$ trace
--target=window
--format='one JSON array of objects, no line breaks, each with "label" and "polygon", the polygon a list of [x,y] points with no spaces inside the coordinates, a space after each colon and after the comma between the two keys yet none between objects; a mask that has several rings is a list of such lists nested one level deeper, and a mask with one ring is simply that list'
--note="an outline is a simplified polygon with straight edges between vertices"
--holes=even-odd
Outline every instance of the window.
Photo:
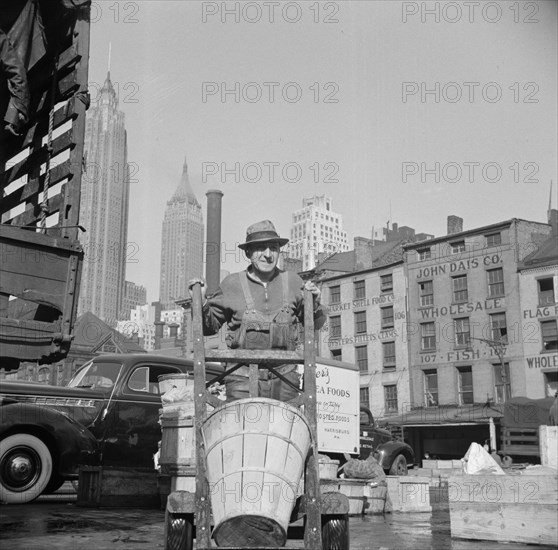
[{"label": "window", "polygon": [[397,394],[397,385],[385,385],[384,388],[385,412],[388,413],[397,413],[398,409]]},{"label": "window", "polygon": [[331,304],[335,304],[340,303],[341,299],[340,285],[336,285],[338,286],[333,286],[329,288],[329,303]]},{"label": "window", "polygon": [[330,330],[329,335],[330,339],[340,338],[341,336],[341,317],[339,316],[332,316],[334,317],[330,317],[329,321],[330,325]]},{"label": "window", "polygon": [[545,372],[544,375],[545,389],[545,393],[547,397],[554,397],[558,389],[558,372]]},{"label": "window", "polygon": [[550,278],[540,279],[537,281],[538,285],[538,293],[539,305],[543,306],[556,303],[555,298],[554,285],[554,281],[552,277]]},{"label": "window", "polygon": [[458,367],[458,383],[459,405],[474,404],[473,395],[473,388],[472,369],[469,365],[469,367]]},{"label": "window", "polygon": [[452,254],[455,254],[466,251],[465,241],[458,241],[456,242],[450,243],[451,251]]},{"label": "window", "polygon": [[488,277],[488,297],[504,296],[504,286],[503,269],[500,268],[487,271]]},{"label": "window", "polygon": [[427,407],[432,406],[438,406],[438,389],[437,370],[429,370],[424,372],[424,378],[425,400],[425,404]]},{"label": "window", "polygon": [[489,315],[490,319],[491,339],[498,342],[507,342],[507,332],[506,317],[505,313],[498,313]]},{"label": "window", "polygon": [[365,298],[366,294],[365,287],[365,282],[363,279],[362,281],[358,281],[354,282],[354,299],[361,299]]},{"label": "window", "polygon": [[436,348],[435,322],[430,322],[421,324],[421,348],[423,351],[436,349]]},{"label": "window", "polygon": [[494,378],[494,397],[496,403],[503,403],[511,398],[511,381],[510,376],[509,363],[504,363],[504,365],[498,364],[493,364]]},{"label": "window", "polygon": [[468,298],[468,292],[467,275],[462,275],[452,278],[453,300],[454,303],[467,302]]},{"label": "window", "polygon": [[389,292],[393,290],[393,275],[391,274],[387,274],[389,275],[384,275],[380,277],[380,286],[381,292]]},{"label": "window", "polygon": [[454,320],[455,336],[455,345],[459,347],[468,347],[470,344],[470,329],[469,318],[459,318]]},{"label": "window", "polygon": [[342,361],[342,350],[340,349],[330,350],[331,356],[331,358],[334,360]]},{"label": "window", "polygon": [[367,387],[360,387],[360,392],[359,390],[360,396],[360,404],[369,408],[370,407],[369,388]]},{"label": "window", "polygon": [[418,259],[419,261],[423,261],[427,260],[431,258],[431,249],[429,248],[422,248],[424,249],[417,250]]},{"label": "window", "polygon": [[354,314],[355,328],[355,334],[359,334],[366,333],[367,329],[366,318],[366,311],[360,311],[362,312],[357,312]]},{"label": "window", "polygon": [[359,368],[359,372],[364,373],[368,372],[368,357],[367,346],[359,346],[355,348],[356,361]]},{"label": "window", "polygon": [[486,235],[486,245],[487,247],[496,246],[501,244],[501,233],[494,233],[492,234]]},{"label": "window", "polygon": [[388,306],[390,307],[381,308],[381,329],[393,328],[394,324],[394,317],[393,306]]},{"label": "window", "polygon": [[433,297],[433,281],[425,281],[420,283],[419,282],[420,305],[423,307],[430,306],[434,304]]},{"label": "window", "polygon": [[394,368],[396,364],[395,342],[382,342],[383,354],[383,368]]},{"label": "window", "polygon": [[558,349],[558,335],[557,320],[550,320],[548,321],[541,321],[541,331],[543,346],[543,351],[549,351]]}]

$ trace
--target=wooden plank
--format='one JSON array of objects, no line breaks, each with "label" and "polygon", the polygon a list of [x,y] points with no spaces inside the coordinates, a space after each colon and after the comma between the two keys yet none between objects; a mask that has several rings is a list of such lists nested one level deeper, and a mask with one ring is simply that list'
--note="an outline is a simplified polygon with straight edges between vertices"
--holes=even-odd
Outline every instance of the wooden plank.
[{"label": "wooden plank", "polygon": [[464,503],[450,502],[450,524],[452,537],[479,540],[492,540],[502,542],[516,542],[520,543],[554,545],[558,544],[557,517],[558,509],[555,505],[488,503]]},{"label": "wooden plank", "polygon": [[450,476],[448,480],[448,492],[450,504],[454,502],[481,503],[493,502],[513,504],[545,504],[558,505],[558,475],[549,476],[527,475],[500,476],[492,475],[487,476],[477,475],[465,475],[456,477]]},{"label": "wooden plank", "polygon": [[[75,96],[70,98],[64,106],[56,110],[54,114],[53,128],[55,129],[71,120],[75,120],[78,116],[75,110],[75,103],[76,101]],[[33,141],[39,132],[46,136],[48,133],[48,126],[46,125],[44,120],[39,120],[42,110],[47,109],[46,103],[45,106],[39,111],[35,113],[34,118],[38,120],[38,122],[32,125],[28,130],[25,138],[24,143],[29,144]],[[50,111],[50,106],[48,108]]]},{"label": "wooden plank", "polygon": [[[0,185],[3,187],[7,186],[9,183],[27,174],[32,173],[38,166],[46,161],[48,155],[46,145],[39,149],[17,163],[11,166],[4,172],[0,174]],[[55,156],[67,149],[75,147],[75,142],[73,138],[73,129],[71,128],[53,140],[52,144],[53,150],[52,156]]]},{"label": "wooden plank", "polygon": [[[38,213],[39,207],[28,203],[24,212],[9,220],[12,225],[23,226],[30,226],[41,219],[40,211]],[[47,217],[59,211],[63,206],[63,200],[64,198],[62,194],[59,194],[47,200],[47,210],[46,215]]]},{"label": "wooden plank", "polygon": [[539,428],[540,450],[541,462],[542,466],[554,468],[558,468],[558,426],[551,426],[541,425]]},{"label": "wooden plank", "polygon": [[302,364],[304,361],[303,356],[299,352],[278,350],[233,350],[225,349],[223,350],[207,350],[205,357],[209,361],[234,361],[248,363],[256,363],[262,365],[285,364]]}]

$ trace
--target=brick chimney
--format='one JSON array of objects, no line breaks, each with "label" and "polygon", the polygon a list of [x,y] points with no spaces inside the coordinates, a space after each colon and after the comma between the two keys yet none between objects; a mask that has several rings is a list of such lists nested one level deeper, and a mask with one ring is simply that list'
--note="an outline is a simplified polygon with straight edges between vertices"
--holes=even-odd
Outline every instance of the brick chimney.
[{"label": "brick chimney", "polygon": [[165,323],[164,321],[154,321],[155,329],[155,341],[154,345],[155,349],[160,349],[161,347],[161,341],[163,337],[163,330]]},{"label": "brick chimney", "polygon": [[453,215],[447,216],[447,234],[449,235],[462,232],[463,230],[463,218]]},{"label": "brick chimney", "polygon": [[170,324],[169,325],[169,337],[172,338],[177,338],[178,336],[178,332],[179,324],[177,323],[172,323]]},{"label": "brick chimney", "polygon": [[551,226],[552,230],[552,234],[554,235],[558,234],[558,210],[556,209],[550,209],[548,212],[548,224]]}]

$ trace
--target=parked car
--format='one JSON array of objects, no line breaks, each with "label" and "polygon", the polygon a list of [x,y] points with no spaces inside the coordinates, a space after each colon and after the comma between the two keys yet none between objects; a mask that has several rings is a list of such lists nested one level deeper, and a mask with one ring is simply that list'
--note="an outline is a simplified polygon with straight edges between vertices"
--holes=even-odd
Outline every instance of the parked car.
[{"label": "parked car", "polygon": [[[54,492],[65,480],[77,480],[80,464],[154,469],[153,455],[157,450],[161,435],[158,410],[162,407],[157,378],[162,375],[193,372],[193,361],[184,359],[146,354],[113,354],[97,356],[79,369],[66,386],[52,386],[34,383],[0,381],[0,503],[26,503],[46,492]],[[223,371],[219,365],[207,365],[208,379]]]},{"label": "parked car", "polygon": [[392,475],[407,475],[409,466],[414,464],[415,456],[413,449],[406,443],[402,441],[394,439],[389,431],[378,426],[370,410],[365,407],[360,407],[360,454],[358,458],[365,459],[371,455],[376,459],[387,474]]}]

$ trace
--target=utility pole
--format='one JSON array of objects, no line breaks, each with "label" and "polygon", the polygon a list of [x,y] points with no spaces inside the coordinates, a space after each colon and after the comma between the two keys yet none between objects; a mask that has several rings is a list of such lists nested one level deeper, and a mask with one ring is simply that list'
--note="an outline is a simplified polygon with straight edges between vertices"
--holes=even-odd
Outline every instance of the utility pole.
[{"label": "utility pole", "polygon": [[482,338],[478,338],[470,336],[470,340],[477,340],[482,342],[488,345],[493,351],[498,358],[501,372],[501,376],[503,387],[504,393],[503,398],[505,401],[505,389],[507,381],[507,377],[504,358],[506,352],[507,346],[507,342],[501,338],[497,340],[488,339]]}]

